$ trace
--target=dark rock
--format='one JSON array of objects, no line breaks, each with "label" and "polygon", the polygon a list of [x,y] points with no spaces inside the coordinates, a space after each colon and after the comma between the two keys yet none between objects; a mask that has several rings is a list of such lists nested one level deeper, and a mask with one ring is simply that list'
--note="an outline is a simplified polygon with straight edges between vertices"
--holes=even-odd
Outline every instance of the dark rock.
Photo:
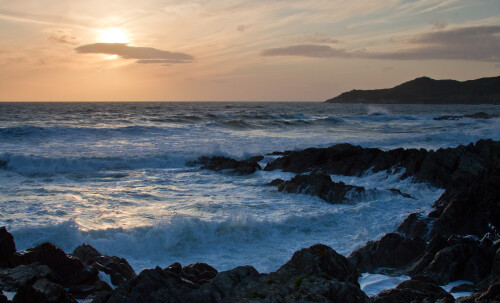
[{"label": "dark rock", "polygon": [[476,287],[472,284],[460,284],[460,285],[453,287],[450,291],[450,293],[465,292],[473,292],[477,291]]},{"label": "dark rock", "polygon": [[497,202],[500,201],[500,187],[494,178],[481,178],[470,185],[464,184],[458,185],[447,190],[434,204],[435,211],[430,215],[436,218],[431,227],[430,236],[439,235],[448,236],[452,234],[471,235],[475,235],[481,237],[493,229],[496,230],[500,227],[500,209]]},{"label": "dark rock", "polygon": [[405,198],[416,199],[410,195],[406,193],[403,193],[401,190],[393,188],[391,188],[387,190],[389,190],[389,191],[398,195],[400,195]]},{"label": "dark rock", "polygon": [[340,282],[336,280],[330,280],[315,276],[310,276],[303,279],[296,291],[293,292],[284,298],[284,302],[332,302],[355,303],[366,303],[370,302],[369,298],[358,287],[351,283],[347,282]]},{"label": "dark rock", "polygon": [[421,238],[427,240],[429,240],[427,236],[428,230],[428,226],[430,219],[423,216],[417,213],[412,213],[400,224],[397,230],[398,232],[403,234],[411,238]]},{"label": "dark rock", "polygon": [[258,170],[262,169],[258,163],[260,161],[265,157],[261,156],[255,156],[248,159],[239,161],[231,158],[220,156],[208,157],[202,156],[194,163],[202,165],[201,169],[206,169],[216,171],[230,170],[232,172],[241,175],[248,175],[253,173]]},{"label": "dark rock", "polygon": [[77,298],[81,299],[86,298],[90,295],[102,292],[107,292],[112,290],[111,286],[110,286],[105,282],[101,280],[97,280],[93,285],[78,285],[72,286],[68,288],[70,293],[76,298]]},{"label": "dark rock", "polygon": [[463,303],[495,303],[500,302],[500,284],[491,284],[487,290],[483,292],[475,293],[469,296],[460,298],[456,302]]},{"label": "dark rock", "polygon": [[68,303],[76,303],[77,301],[71,297],[61,285],[53,283],[46,279],[41,279],[36,282],[33,286],[35,290],[43,294],[47,302]]},{"label": "dark rock", "polygon": [[31,286],[27,285],[22,285],[19,289],[14,297],[12,301],[14,303],[49,303],[49,302],[45,296],[45,295],[35,289]]},{"label": "dark rock", "polygon": [[497,114],[490,114],[483,112],[479,112],[477,113],[471,114],[467,114],[462,117],[468,118],[479,119],[487,119],[496,118],[500,116]]},{"label": "dark rock", "polygon": [[[299,193],[308,194],[320,197],[322,199],[330,203],[341,203],[350,201],[360,197],[364,194],[365,189],[362,187],[347,185],[342,182],[332,182],[331,177],[324,174],[311,174],[309,175],[297,175],[289,181],[284,181],[277,185],[278,190],[290,193]],[[274,184],[279,183],[275,179]]]},{"label": "dark rock", "polygon": [[433,120],[438,120],[436,121],[445,120],[458,120],[464,117],[460,115],[444,115],[446,116],[441,116],[433,118]]},{"label": "dark rock", "polygon": [[421,303],[434,302],[451,303],[455,302],[453,296],[448,293],[432,281],[424,277],[415,277],[410,280],[405,281],[399,284],[396,288],[382,291],[380,294],[372,298],[374,303],[391,303],[410,302]]},{"label": "dark rock", "polygon": [[356,269],[348,263],[346,258],[338,254],[332,249],[323,245],[319,244],[308,248],[300,250],[293,255],[292,259],[275,272],[248,280],[244,283],[239,283],[228,293],[222,302],[247,302],[252,299],[258,299],[262,302],[345,302],[369,303],[369,298],[360,289],[357,283],[358,273]]},{"label": "dark rock", "polygon": [[291,152],[266,165],[264,169],[268,171],[278,169],[294,173],[319,172],[330,174],[338,174],[352,176],[359,175],[370,169],[375,172],[388,170],[394,167],[404,168],[405,172],[402,177],[406,178],[411,177],[417,181],[426,182],[438,187],[446,188],[455,184],[459,184],[464,180],[474,180],[485,173],[500,168],[500,142],[489,140],[480,140],[475,145],[461,146],[433,151],[410,149],[405,150],[400,148],[388,151],[372,148],[364,148],[347,144],[340,144],[325,148],[309,148],[304,150]]},{"label": "dark rock", "polygon": [[244,270],[237,268],[227,273],[220,273],[211,283],[207,283],[200,285],[186,279],[174,273],[175,269],[171,271],[158,268],[144,270],[135,278],[111,292],[106,302],[110,303],[119,302],[127,303],[130,302],[218,302],[225,296],[225,292],[233,287],[248,275],[257,274],[254,268],[253,271]]},{"label": "dark rock", "polygon": [[109,275],[113,284],[117,286],[122,284],[136,276],[136,273],[125,259],[114,256],[101,255],[101,253],[91,246],[87,244],[82,244],[73,250],[73,255],[81,260],[85,265]]},{"label": "dark rock", "polygon": [[342,282],[349,282],[359,287],[358,281],[359,275],[360,277],[358,270],[344,257],[328,246],[320,244],[316,244],[308,248],[305,248],[295,252],[290,261],[283,265],[274,273],[270,276],[274,279],[286,279],[291,276],[311,275],[324,275]]},{"label": "dark rock", "polygon": [[454,80],[435,80],[428,77],[421,77],[401,84],[392,88],[371,90],[354,90],[343,93],[336,97],[325,101],[328,103],[345,103],[394,104],[500,104],[500,76],[464,81],[462,82]]},{"label": "dark rock", "polygon": [[88,271],[86,268],[78,258],[68,255],[61,250],[50,243],[44,243],[36,247],[22,252],[17,252],[15,256],[16,262],[19,264],[30,264],[36,262],[47,265],[60,279],[63,286],[68,287],[72,285],[88,284],[91,285],[98,280],[96,271]]},{"label": "dark rock", "polygon": [[390,233],[383,236],[379,241],[370,241],[363,247],[353,252],[348,258],[349,261],[362,272],[379,272],[377,268],[401,268],[407,266],[418,258],[422,256],[426,246],[426,242],[424,240],[417,238],[409,238],[397,233]]},{"label": "dark rock", "polygon": [[3,267],[7,265],[5,261],[13,254],[16,250],[14,239],[12,235],[6,230],[5,226],[1,227],[0,228],[0,267]]},{"label": "dark rock", "polygon": [[267,184],[267,185],[272,186],[278,186],[286,181],[282,180],[283,179],[274,179],[274,180]]},{"label": "dark rock", "polygon": [[4,295],[2,290],[0,288],[0,303],[5,303],[10,302],[6,296]]},{"label": "dark rock", "polygon": [[458,120],[463,118],[480,119],[487,119],[496,118],[500,116],[497,114],[490,114],[483,112],[478,112],[478,113],[462,115],[454,115],[442,116],[434,118],[432,119],[437,120]]},{"label": "dark rock", "polygon": [[31,285],[38,280],[42,279],[46,279],[56,283],[60,283],[59,279],[56,275],[47,265],[43,265],[39,263],[33,263],[28,265],[20,265],[14,268],[0,269],[0,288],[6,290],[15,291],[23,285]]},{"label": "dark rock", "polygon": [[369,299],[359,288],[357,281],[359,274],[355,268],[350,265],[346,258],[338,254],[333,249],[319,244],[296,252],[290,261],[285,264],[277,271],[268,275],[258,273],[252,266],[241,266],[228,271],[217,273],[211,266],[201,263],[193,264],[183,268],[179,263],[175,263],[164,269],[159,268],[144,270],[136,277],[109,293],[104,293],[98,302],[114,303],[149,302],[247,302],[258,299],[262,302],[344,302],[348,303],[353,302],[368,303]]},{"label": "dark rock", "polygon": [[0,160],[0,169],[3,169],[7,167],[7,162],[2,160]]},{"label": "dark rock", "polygon": [[426,275],[432,278],[440,284],[443,285],[453,281],[462,280],[472,281],[476,283],[487,277],[492,267],[494,256],[494,252],[491,246],[482,246],[479,241],[469,237],[462,237],[454,235],[447,239],[440,236],[435,236],[428,244],[422,257],[413,264],[409,272],[412,275]]}]

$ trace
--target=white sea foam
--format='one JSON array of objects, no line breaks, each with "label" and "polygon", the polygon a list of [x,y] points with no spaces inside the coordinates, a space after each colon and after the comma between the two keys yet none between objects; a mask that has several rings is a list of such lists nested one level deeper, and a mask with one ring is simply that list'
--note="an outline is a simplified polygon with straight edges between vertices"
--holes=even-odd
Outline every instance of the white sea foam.
[{"label": "white sea foam", "polygon": [[[292,173],[259,171],[247,177],[217,173],[186,165],[187,161],[196,159],[202,155],[222,155],[241,159],[270,152],[328,146],[338,143],[349,143],[385,149],[400,147],[430,148],[451,147],[487,138],[500,140],[500,119],[432,120],[436,116],[479,112],[500,113],[497,106],[408,106],[386,105],[382,108],[371,108],[364,105],[347,105],[300,103],[188,103],[5,104],[0,105],[0,160],[7,164],[0,172],[0,223],[14,233],[18,249],[25,249],[45,241],[52,242],[69,252],[86,241],[103,253],[127,258],[136,270],[157,265],[166,266],[176,261],[183,263],[206,262],[222,270],[249,263],[264,272],[275,270],[290,258],[295,250],[318,243],[325,243],[345,255],[364,244],[394,230],[410,212],[427,212],[442,190],[400,179],[401,174],[367,173],[360,177],[331,176],[334,180],[371,189],[368,194],[347,205],[331,205],[316,197],[300,194],[285,194],[266,184],[276,178],[291,179]],[[398,189],[416,198],[410,200],[389,190]],[[261,162],[262,166],[273,157],[269,156]]]},{"label": "white sea foam", "polygon": [[366,293],[366,295],[370,297],[378,295],[382,290],[390,289],[395,287],[402,282],[410,279],[410,276],[397,276],[395,277],[378,274],[363,273],[357,282],[360,284],[360,288]]}]

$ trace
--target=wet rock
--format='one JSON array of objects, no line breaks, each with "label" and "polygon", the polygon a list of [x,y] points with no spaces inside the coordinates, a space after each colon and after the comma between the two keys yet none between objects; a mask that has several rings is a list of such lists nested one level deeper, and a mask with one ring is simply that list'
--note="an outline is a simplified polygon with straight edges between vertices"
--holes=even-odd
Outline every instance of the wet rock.
[{"label": "wet rock", "polygon": [[102,292],[110,291],[113,289],[107,283],[101,280],[97,280],[93,285],[84,285],[86,284],[79,285],[75,285],[68,288],[68,290],[71,294],[74,297],[80,299],[86,298],[90,295]]},{"label": "wet rock", "polygon": [[472,294],[472,295],[464,297],[457,299],[457,303],[493,303],[500,302],[500,284],[494,284],[489,286],[489,287],[486,291]]},{"label": "wet rock", "polygon": [[248,302],[253,299],[262,302],[344,302],[348,303],[352,302],[369,303],[369,298],[360,289],[357,281],[359,274],[356,269],[348,262],[346,258],[338,254],[332,249],[324,245],[318,244],[296,252],[290,260],[276,271],[267,275],[262,275],[238,284],[228,294],[222,302]]},{"label": "wet rock", "polygon": [[348,258],[349,261],[362,272],[367,272],[376,273],[380,272],[379,268],[401,268],[407,266],[417,259],[422,256],[426,246],[426,242],[424,240],[417,238],[409,238],[397,233],[390,233],[383,236],[379,241],[370,241],[363,247],[353,252]]},{"label": "wet rock", "polygon": [[0,169],[6,168],[7,166],[7,162],[2,160],[0,160]]},{"label": "wet rock", "polygon": [[25,251],[16,253],[16,262],[19,264],[29,264],[37,262],[48,266],[60,279],[63,286],[68,287],[74,285],[87,284],[91,285],[98,280],[96,271],[89,271],[78,258],[68,255],[63,251],[50,243],[44,243],[36,247]]},{"label": "wet rock", "polygon": [[491,270],[495,254],[492,246],[486,243],[482,243],[471,237],[463,237],[455,235],[447,239],[440,236],[435,236],[428,244],[422,257],[413,264],[409,271],[410,275],[427,275],[442,285],[459,280],[467,280],[477,283],[487,277]]},{"label": "wet rock", "polygon": [[480,178],[471,184],[460,184],[447,190],[434,204],[435,210],[429,215],[435,218],[430,231],[430,236],[438,235],[449,236],[452,234],[471,235],[475,235],[481,237],[489,232],[494,232],[500,228],[500,209],[497,202],[500,201],[500,179],[493,177]]},{"label": "wet rock", "polygon": [[375,303],[398,303],[402,302],[429,303],[434,302],[447,303],[451,303],[455,302],[454,297],[440,287],[433,281],[425,277],[415,277],[410,280],[405,281],[396,286],[396,288],[383,291],[371,299]]},{"label": "wet rock", "polygon": [[14,239],[12,235],[6,230],[5,226],[1,227],[0,228],[0,267],[4,267],[9,265],[7,261],[10,257],[16,250]]},{"label": "wet rock", "polygon": [[219,171],[228,170],[234,173],[241,175],[248,175],[253,173],[258,170],[262,169],[258,163],[260,161],[265,157],[259,156],[252,157],[246,160],[239,161],[231,158],[220,156],[215,156],[213,157],[201,157],[194,163],[202,165],[201,169],[206,169],[215,171]]},{"label": "wet rock", "polygon": [[61,285],[53,283],[46,279],[41,279],[36,282],[33,286],[34,289],[44,295],[45,299],[49,302],[66,303],[76,303],[77,301],[71,297]]},{"label": "wet rock", "polygon": [[14,268],[0,269],[0,288],[6,290],[15,291],[23,285],[31,285],[37,281],[41,279],[46,279],[58,283],[60,282],[59,278],[56,275],[47,265],[43,265],[39,263],[34,263],[27,265],[21,265]]},{"label": "wet rock", "polygon": [[401,196],[405,198],[414,199],[416,199],[410,195],[406,193],[403,193],[401,190],[393,188],[392,188],[388,189],[388,190],[393,193]]},{"label": "wet rock", "polygon": [[342,182],[332,182],[331,177],[324,174],[310,174],[308,175],[298,175],[288,181],[284,181],[278,184],[278,181],[273,181],[272,183],[277,185],[278,190],[290,193],[302,193],[317,196],[326,201],[333,204],[336,203],[341,203],[350,201],[360,197],[364,194],[365,189],[362,187],[347,185]]},{"label": "wet rock", "polygon": [[427,234],[428,234],[428,225],[431,220],[418,213],[412,213],[400,224],[397,230],[398,232],[407,236],[411,238],[421,238],[429,241]]},{"label": "wet rock", "polygon": [[464,117],[460,115],[446,115],[444,116],[434,117],[433,120],[438,120],[436,121],[445,120],[458,120]]},{"label": "wet rock", "polygon": [[462,117],[468,118],[479,119],[487,119],[496,118],[500,116],[497,114],[490,114],[483,112],[479,112],[477,113],[471,114],[467,114]]},{"label": "wet rock", "polygon": [[270,276],[274,279],[286,279],[291,276],[311,275],[323,275],[342,282],[349,282],[359,287],[358,280],[360,275],[357,269],[344,257],[328,246],[321,244],[317,244],[307,248],[305,248],[295,252],[290,261],[289,261],[278,269],[275,273]]},{"label": "wet rock", "polygon": [[126,260],[126,259],[113,256],[102,255],[101,253],[91,246],[87,244],[83,244],[74,249],[72,254],[79,259],[86,265],[94,269],[109,275],[113,284],[117,286],[122,284],[136,276],[136,273]]},{"label": "wet rock", "polygon": [[12,301],[14,303],[49,303],[49,302],[45,296],[40,292],[33,288],[32,286],[28,285],[23,285],[18,291],[14,297]]},{"label": "wet rock", "polygon": [[463,180],[473,180],[489,170],[499,167],[500,159],[500,142],[489,140],[480,140],[476,144],[432,151],[400,148],[388,151],[384,151],[373,148],[365,148],[348,144],[340,144],[325,148],[311,148],[299,151],[295,151],[283,156],[268,164],[264,169],[268,171],[278,169],[294,173],[319,172],[330,174],[338,174],[350,176],[358,176],[369,169],[375,172],[388,170],[394,167],[404,168],[405,172],[401,178],[413,177],[416,181],[427,182],[437,187],[446,188]]}]

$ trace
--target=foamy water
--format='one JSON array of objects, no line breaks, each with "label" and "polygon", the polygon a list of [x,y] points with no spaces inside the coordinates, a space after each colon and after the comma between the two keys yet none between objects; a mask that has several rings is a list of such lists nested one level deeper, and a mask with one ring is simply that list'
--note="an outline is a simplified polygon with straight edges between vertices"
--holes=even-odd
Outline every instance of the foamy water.
[{"label": "foamy water", "polygon": [[[240,158],[282,150],[329,146],[338,143],[351,143],[385,149],[400,147],[437,148],[466,144],[485,138],[500,139],[500,119],[479,120],[469,119],[435,121],[431,118],[443,115],[473,113],[483,111],[493,114],[500,112],[496,106],[383,106],[294,103],[199,103],[4,104],[0,103],[0,160],[7,162],[6,168],[0,170],[0,223],[14,233],[18,249],[25,249],[48,240],[69,252],[84,241],[91,244],[103,253],[125,257],[136,270],[159,265],[163,267],[177,261],[183,264],[206,262],[221,270],[249,263],[262,272],[273,271],[289,259],[295,250],[318,243],[323,243],[346,255],[369,240],[374,240],[395,229],[408,214],[415,211],[427,212],[443,190],[412,182],[384,172],[356,177],[332,176],[333,180],[369,188],[368,194],[349,205],[331,205],[318,198],[299,194],[284,194],[265,184],[276,178],[289,179],[294,175],[289,173],[260,171],[247,177],[202,170],[185,163],[203,155],[223,155]],[[409,199],[392,193],[389,188],[397,188],[417,199]],[[267,155],[262,164],[274,158]]]}]

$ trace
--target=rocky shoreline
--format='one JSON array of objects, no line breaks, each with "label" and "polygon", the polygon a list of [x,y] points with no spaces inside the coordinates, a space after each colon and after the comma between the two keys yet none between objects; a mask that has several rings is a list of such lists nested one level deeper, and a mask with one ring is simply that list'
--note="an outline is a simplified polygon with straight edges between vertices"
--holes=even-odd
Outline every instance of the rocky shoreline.
[{"label": "rocky shoreline", "polygon": [[[445,192],[434,204],[430,214],[411,213],[393,233],[387,234],[379,240],[369,242],[346,258],[325,245],[319,244],[297,251],[292,258],[275,272],[267,274],[259,273],[251,266],[241,266],[227,271],[219,272],[208,264],[198,263],[185,266],[175,263],[165,268],[146,269],[137,275],[124,258],[103,255],[90,245],[83,244],[68,254],[48,242],[24,251],[17,251],[13,237],[4,227],[0,229],[0,290],[14,294],[12,302],[108,302],[385,302],[500,302],[500,238],[498,231],[500,220],[500,141],[481,140],[474,144],[433,151],[402,148],[388,151],[343,144],[325,148],[311,148],[300,151],[289,151],[274,153],[277,158],[263,168],[267,171],[278,169],[298,174],[290,180],[274,180],[270,185],[286,192],[316,195],[330,203],[348,203],[353,194],[361,195],[368,189],[332,181],[329,174],[358,176],[368,171],[405,171],[400,176],[444,188]],[[204,158],[192,163],[206,169],[244,175],[262,169],[258,163],[263,157],[256,157],[241,161],[222,157]],[[412,278],[371,298],[361,290],[358,281],[361,272],[380,273],[388,275],[407,275]],[[467,291],[473,294],[456,300],[439,286],[459,279],[474,283],[459,285],[453,291]],[[409,200],[413,197],[399,191],[388,189],[394,194]],[[0,294],[0,302],[10,302],[5,295]]]}]

